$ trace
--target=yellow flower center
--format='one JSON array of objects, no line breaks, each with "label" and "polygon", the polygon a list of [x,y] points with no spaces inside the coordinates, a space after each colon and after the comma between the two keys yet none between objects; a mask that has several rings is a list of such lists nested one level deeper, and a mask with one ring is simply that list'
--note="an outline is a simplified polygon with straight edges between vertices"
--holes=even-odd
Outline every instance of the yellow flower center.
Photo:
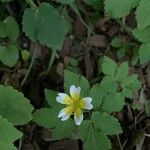
[{"label": "yellow flower center", "polygon": [[69,96],[65,98],[65,102],[67,107],[66,108],[65,112],[69,114],[70,112],[71,114],[77,112],[75,111],[80,111],[81,109],[82,107],[83,109],[84,103],[80,97],[79,95],[75,94],[71,94],[71,97],[69,97]]}]

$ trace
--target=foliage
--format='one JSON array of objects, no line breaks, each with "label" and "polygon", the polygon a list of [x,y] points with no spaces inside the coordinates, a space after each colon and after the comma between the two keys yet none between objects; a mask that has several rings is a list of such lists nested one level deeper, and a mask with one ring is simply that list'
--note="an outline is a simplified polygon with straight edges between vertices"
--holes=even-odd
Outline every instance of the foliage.
[{"label": "foliage", "polygon": [[[143,43],[147,43],[147,46],[143,45],[140,45],[139,48],[138,53],[134,54],[132,55],[134,55],[138,54],[138,58],[139,58],[141,64],[144,64],[150,61],[150,56],[149,52],[150,50],[146,50],[142,51],[143,47],[147,49],[149,47],[147,47],[150,41],[150,19],[148,18],[147,17],[150,10],[150,1],[148,0],[122,0],[121,4],[119,0],[106,0],[104,1],[105,7],[105,14],[110,17],[113,18],[117,19],[124,18],[130,13],[132,9],[136,7],[135,15],[137,23],[137,27],[132,31],[133,37],[134,35],[136,39]],[[120,48],[122,44],[123,45],[121,41],[119,41],[116,37],[116,39],[112,41],[112,46],[118,48],[118,45]],[[121,49],[125,51],[125,47],[124,47]],[[119,8],[118,6],[119,3]],[[135,57],[137,56],[132,56]],[[146,18],[148,19],[145,19]]]},{"label": "foliage", "polygon": [[9,45],[8,47],[2,46],[0,46],[0,61],[4,64],[10,67],[13,67],[17,62],[19,57],[18,48],[14,45]]},{"label": "foliage", "polygon": [[8,37],[13,40],[16,40],[18,38],[19,34],[19,27],[17,23],[14,19],[15,18],[13,18],[9,16],[10,17],[8,17],[2,22],[0,22],[0,37],[5,38],[3,37]]},{"label": "foliage", "polygon": [[0,22],[0,37],[2,38],[6,38],[8,37],[10,41],[10,44],[5,46],[0,46],[0,61],[5,65],[11,67],[15,66],[16,62],[17,63],[19,56],[19,52],[18,48],[15,43],[15,42],[19,36],[19,27],[17,23],[14,19],[15,18],[13,18],[9,16],[10,17],[7,17],[4,21]]},{"label": "foliage", "polygon": [[31,114],[33,110],[33,106],[29,103],[28,99],[25,98],[21,92],[19,92],[11,87],[12,86],[8,86],[6,87],[2,85],[0,85],[0,115],[1,115],[6,118],[10,121],[15,125],[22,125],[27,123],[32,119],[32,115]]},{"label": "foliage", "polygon": [[[67,70],[64,71],[64,85],[65,93],[68,93],[68,88],[72,84],[76,85],[81,87],[81,91],[83,90],[82,96],[89,96],[93,98],[92,104],[94,105],[94,112],[92,112],[91,117],[86,119],[81,124],[79,128],[79,134],[81,139],[83,140],[85,149],[91,149],[91,147],[95,149],[110,149],[111,145],[107,135],[113,135],[121,133],[122,131],[121,127],[117,119],[107,113],[122,111],[121,110],[125,104],[125,97],[128,97],[128,93],[124,94],[124,89],[130,89],[131,97],[133,92],[139,88],[140,84],[135,75],[129,76],[128,73],[129,70],[127,62],[124,63],[118,66],[114,60],[104,56],[102,64],[102,70],[105,75],[104,79],[101,82],[94,85],[90,88],[88,81],[82,76],[76,73],[71,72]],[[48,108],[43,108],[35,112],[34,115],[33,121],[40,125],[44,127],[53,129],[53,137],[56,139],[67,137],[72,137],[74,133],[76,127],[73,122],[71,118],[66,121],[59,121],[58,114],[61,109],[61,105],[57,104],[56,99],[57,92],[52,91],[45,88],[45,92],[47,103],[49,104]],[[118,92],[118,86],[122,87]],[[108,68],[112,68],[110,72]],[[111,127],[109,126],[111,123]],[[123,81],[126,80],[126,82]],[[122,75],[123,72],[123,77]]]},{"label": "foliage", "polygon": [[64,40],[65,32],[65,21],[54,7],[47,3],[42,3],[39,7],[33,8],[27,8],[24,13],[23,20],[22,25],[23,23],[23,30],[26,34],[31,40],[35,41],[39,40],[40,43],[47,46],[52,48],[59,49],[62,45]]},{"label": "foliage", "polygon": [[[136,11],[136,15],[137,25],[139,29],[142,29],[148,26],[149,24],[150,26],[150,19],[148,18],[147,17],[149,10],[150,12],[150,6],[149,8],[150,4],[150,1],[148,0],[141,0],[138,7]],[[145,19],[146,18],[148,19]]]},{"label": "foliage", "polygon": [[22,133],[15,128],[12,123],[8,121],[9,120],[2,118],[0,115],[0,129],[1,127],[0,134],[0,149],[5,150],[15,150],[17,149],[13,146],[13,142],[20,138],[21,138],[22,134]]},{"label": "foliage", "polygon": [[141,64],[143,64],[149,61],[150,59],[150,43],[144,43],[146,44],[142,44],[139,49],[139,56]]},{"label": "foliage", "polygon": [[16,149],[13,144],[13,142],[22,137],[22,133],[16,129],[13,125],[21,125],[25,124],[31,120],[32,118],[31,111],[32,113],[33,109],[32,105],[30,105],[28,101],[23,95],[21,92],[19,92],[11,87],[10,86],[6,86],[0,85],[0,129],[1,127],[0,134],[0,149],[7,150],[16,150]]},{"label": "foliage", "polygon": [[[64,71],[64,76],[63,87],[64,93],[69,93],[69,86],[74,85],[81,87],[81,98],[86,97],[92,97],[93,110],[89,110],[83,111],[84,119],[79,127],[75,126],[72,116],[66,121],[61,121],[58,117],[58,115],[63,106],[57,103],[56,99],[58,92],[52,90],[46,89],[44,91],[46,101],[44,106],[34,111],[34,109],[27,98],[24,97],[23,93],[10,86],[0,85],[0,149],[5,150],[17,150],[13,142],[21,138],[22,134],[15,126],[18,125],[24,125],[31,121],[31,120],[40,126],[51,130],[53,139],[56,140],[64,138],[77,138],[82,140],[84,149],[89,150],[93,149],[96,150],[106,150],[111,149],[111,144],[109,136],[116,135],[122,133],[122,129],[118,119],[111,115],[120,112],[127,103],[125,98],[132,99],[133,94],[142,86],[136,74],[129,74],[129,69],[128,62],[125,62],[118,64],[112,59],[104,55],[98,59],[98,80],[89,81],[79,73],[81,71],[77,68],[78,60],[72,59]],[[26,36],[31,43],[39,43],[42,51],[44,46],[48,47],[52,52],[52,57],[49,64],[49,70],[54,60],[57,50],[61,50],[64,43],[65,37],[69,32],[71,28],[72,18],[68,18],[70,14],[75,13],[88,30],[89,39],[90,34],[94,34],[88,26],[82,19],[81,11],[83,15],[94,15],[90,12],[89,14],[84,11],[84,7],[74,0],[60,0],[41,2],[36,1],[36,5],[33,0],[19,1],[23,16],[14,15],[12,10],[8,8],[14,2],[11,0],[0,0],[0,8],[1,12],[0,17],[0,62],[10,72],[14,69],[18,71],[17,73],[22,71],[21,65],[26,66],[32,57],[31,64],[29,68],[29,73],[25,74],[25,78],[29,74],[35,59],[34,54],[30,53],[28,48],[23,49],[19,42],[21,36]],[[150,18],[148,17],[150,10],[150,0],[144,0],[83,0],[83,4],[90,7],[95,11],[95,15],[99,18],[101,13],[111,18],[119,24],[131,37],[133,39],[133,43],[128,42],[122,40],[118,37],[112,37],[112,41],[110,45],[113,50],[117,50],[117,54],[118,58],[122,58],[125,54],[132,55],[131,61],[135,61],[135,65],[138,63],[145,65],[150,61]],[[136,19],[136,24],[134,29],[130,29],[126,24],[127,16],[133,13]],[[89,26],[91,26],[91,21],[87,20]],[[6,12],[6,9],[10,13],[10,17]],[[38,52],[35,48],[35,56]],[[71,8],[73,12],[67,10]],[[104,5],[104,13],[102,8]],[[7,81],[4,83],[7,85]],[[148,107],[149,105],[144,106]]]},{"label": "foliage", "polygon": [[[106,15],[111,16],[113,18],[120,18],[125,16],[129,14],[130,10],[136,6],[138,4],[139,0],[122,0],[120,3],[120,0],[110,0],[112,1],[108,0],[105,0],[105,11]],[[118,6],[119,4],[119,8]]]}]

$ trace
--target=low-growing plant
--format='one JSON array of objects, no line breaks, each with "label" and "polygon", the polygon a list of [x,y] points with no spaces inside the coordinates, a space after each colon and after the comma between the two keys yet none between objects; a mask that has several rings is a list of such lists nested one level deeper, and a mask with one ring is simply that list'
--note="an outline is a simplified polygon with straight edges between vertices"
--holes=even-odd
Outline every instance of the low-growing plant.
[{"label": "low-growing plant", "polygon": [[[144,64],[150,61],[150,45],[149,47],[150,39],[150,21],[149,19],[145,19],[148,14],[147,13],[150,9],[148,6],[150,5],[150,1],[148,0],[122,0],[122,2],[118,8],[118,4],[120,3],[120,0],[104,0],[104,3],[105,15],[110,17],[118,21],[118,19],[123,19],[122,24],[129,33],[133,37],[139,41],[141,42],[138,49],[138,57],[140,61],[141,64]],[[130,12],[130,11],[135,8],[136,9],[135,14],[136,21],[137,25],[134,30],[132,29],[128,30],[128,26],[125,23],[127,14],[128,16]]]},{"label": "low-growing plant", "polygon": [[0,149],[3,150],[16,150],[16,149],[13,144],[13,142],[22,137],[23,134],[14,127],[14,125],[22,125],[27,124],[31,119],[32,121],[32,116],[33,106],[30,104],[28,99],[24,97],[22,93],[16,90],[12,87],[10,86],[6,86],[0,85],[0,129],[1,127],[0,136]]},{"label": "low-growing plant", "polygon": [[[62,91],[56,91],[48,89],[45,89],[45,98],[47,103],[43,108],[33,111],[34,109],[27,98],[24,97],[23,93],[9,86],[0,85],[0,150],[16,150],[14,142],[22,137],[23,133],[16,128],[21,125],[24,125],[32,121],[43,127],[51,130],[53,139],[56,140],[64,138],[78,139],[82,140],[84,149],[89,150],[104,150],[111,149],[111,145],[110,136],[120,134],[123,132],[121,123],[117,118],[117,113],[121,111],[125,105],[129,105],[127,99],[132,99],[133,93],[139,89],[141,85],[136,74],[129,74],[129,69],[128,62],[125,62],[118,64],[113,60],[108,57],[104,56],[98,60],[98,80],[95,84],[79,74],[78,61],[75,59],[71,59],[70,62],[64,71],[64,81]],[[26,80],[29,75],[33,65],[37,51],[36,46],[32,50],[33,53],[30,54],[29,50],[21,47],[18,41],[21,35],[26,36],[30,41],[36,45],[37,43],[50,49],[51,53],[50,59],[46,71],[44,70],[39,76],[40,78],[44,74],[48,74],[55,59],[56,53],[61,50],[64,43],[66,34],[71,30],[71,19],[69,18],[70,10],[77,16],[81,22],[88,30],[86,46],[91,35],[95,35],[94,31],[86,24],[82,18],[81,10],[84,12],[76,0],[50,0],[40,2],[32,0],[17,0],[22,10],[22,16],[14,15],[12,10],[8,7],[10,3],[13,3],[13,0],[0,0],[0,61],[3,66],[11,69],[21,63],[19,55],[25,64],[31,58],[31,62],[25,75],[21,82],[20,86],[23,86]],[[132,64],[136,65],[139,61],[143,66],[150,61],[150,18],[148,18],[150,10],[150,0],[120,0],[89,0],[83,0],[83,3],[87,6],[91,7],[95,12],[92,16],[92,21],[101,17],[100,15],[104,8],[104,15],[119,23],[122,28],[126,31],[134,42],[133,46],[130,42],[120,40],[118,37],[112,38],[111,46],[119,51],[117,53],[118,58],[122,58],[125,54],[132,54]],[[126,25],[126,18],[130,13],[132,9],[136,22],[136,26],[132,29]],[[5,7],[8,9],[9,15],[5,12]]]},{"label": "low-growing plant", "polygon": [[[52,90],[45,89],[46,100],[49,106],[38,110],[34,114],[33,121],[43,127],[47,128],[52,129],[52,135],[54,139],[59,139],[67,137],[75,139],[81,139],[84,143],[84,149],[89,150],[93,149],[96,150],[100,149],[102,150],[111,149],[111,143],[108,137],[110,135],[116,135],[122,133],[122,129],[118,119],[111,114],[121,111],[124,105],[126,105],[125,98],[132,98],[132,93],[140,88],[140,83],[135,74],[131,75],[128,75],[129,68],[127,61],[118,66],[114,60],[104,56],[102,64],[102,70],[105,76],[100,83],[95,84],[91,87],[87,79],[80,75],[66,70],[64,72],[64,93],[59,93]],[[73,116],[74,114],[74,122],[73,120]]]}]

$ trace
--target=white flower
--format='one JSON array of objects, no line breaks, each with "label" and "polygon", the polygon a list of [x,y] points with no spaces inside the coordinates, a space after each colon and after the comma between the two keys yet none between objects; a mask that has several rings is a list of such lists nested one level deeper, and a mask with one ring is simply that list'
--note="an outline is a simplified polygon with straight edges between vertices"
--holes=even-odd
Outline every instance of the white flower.
[{"label": "white flower", "polygon": [[56,101],[62,104],[66,105],[66,108],[63,109],[59,112],[58,117],[63,121],[67,120],[71,115],[74,115],[74,120],[76,125],[80,125],[83,120],[83,116],[82,109],[86,109],[89,110],[93,108],[93,105],[91,104],[92,98],[90,97],[81,98],[80,95],[81,88],[79,87],[74,86],[76,85],[71,85],[70,88],[70,96],[64,93],[58,93],[58,96],[56,97]]}]

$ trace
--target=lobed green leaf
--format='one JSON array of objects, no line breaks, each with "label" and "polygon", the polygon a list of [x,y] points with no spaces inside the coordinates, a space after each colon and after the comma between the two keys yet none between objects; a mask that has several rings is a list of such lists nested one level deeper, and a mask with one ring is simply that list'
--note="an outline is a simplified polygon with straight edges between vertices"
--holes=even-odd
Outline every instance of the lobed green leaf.
[{"label": "lobed green leaf", "polygon": [[64,41],[65,36],[65,32],[66,30],[64,20],[55,8],[53,8],[50,4],[46,3],[41,3],[39,7],[34,9],[30,8],[26,9],[23,16],[23,23],[22,21],[23,26],[23,30],[26,34],[31,40],[35,41],[39,40],[40,43],[49,47],[57,49],[61,48],[62,45]]},{"label": "lobed green leaf", "polygon": [[87,97],[89,94],[90,86],[88,80],[84,77],[78,74],[71,72],[67,70],[65,70],[64,73],[64,88],[67,94],[69,91],[69,89],[71,85],[73,85],[81,87],[81,97]]},{"label": "lobed green leaf", "polygon": [[6,86],[0,85],[0,113],[3,117],[8,119],[8,121],[10,121],[15,125],[22,125],[28,123],[32,118],[32,114],[31,114],[33,110],[33,106],[30,104],[28,99],[24,97],[22,93],[16,90],[12,87],[10,86]]},{"label": "lobed green leaf", "polygon": [[57,123],[58,125],[59,120],[58,116],[58,112],[52,109],[46,108],[41,108],[43,109],[36,110],[33,115],[33,121],[37,123],[39,125],[45,128],[52,128],[56,127]]},{"label": "lobed green leaf", "polygon": [[105,113],[95,112],[93,113],[92,114],[91,119],[94,123],[94,126],[98,129],[99,129],[107,135],[113,135],[122,133],[122,130],[120,124],[117,119],[104,112]]},{"label": "lobed green leaf", "polygon": [[104,112],[109,112],[109,113],[113,112],[117,112],[121,111],[121,110],[125,104],[125,100],[124,95],[123,97],[121,93],[117,93],[115,94],[111,93],[109,94],[108,94],[105,98],[103,102],[102,109]]},{"label": "lobed green leaf", "polygon": [[131,9],[138,5],[139,1],[140,0],[121,0],[121,3],[120,0],[105,0],[104,2],[105,8],[104,6],[105,10],[105,13],[106,15],[111,17],[114,18],[120,18],[128,15]]},{"label": "lobed green leaf", "polygon": [[93,101],[92,99],[92,103],[95,108],[100,106],[104,97],[105,97],[106,93],[104,89],[98,84],[94,84],[96,85],[92,85],[94,86],[91,88],[89,96],[92,97]]},{"label": "lobed green leaf", "polygon": [[80,135],[80,137],[84,143],[84,149],[89,150],[93,149],[94,150],[107,150],[111,148],[111,144],[107,136],[99,130],[98,130],[94,128],[93,127],[92,122],[88,120],[86,120],[80,125],[79,129]]},{"label": "lobed green leaf", "polygon": [[4,142],[11,143],[15,141],[20,138],[21,138],[22,134],[22,133],[15,128],[11,122],[10,122],[6,119],[2,118],[2,116],[0,116],[0,130],[1,128],[0,133],[0,142]]},{"label": "lobed green leaf", "polygon": [[46,89],[44,90],[45,94],[47,103],[51,106],[53,110],[57,111],[61,109],[62,108],[60,104],[56,101],[56,98],[58,93],[54,91]]},{"label": "lobed green leaf", "polygon": [[110,58],[105,56],[103,59],[102,68],[103,73],[106,75],[112,75],[112,77],[115,73],[115,69],[116,71],[117,66],[116,62],[111,59]]},{"label": "lobed green leaf", "polygon": [[137,29],[137,27],[134,31],[133,29],[133,34],[135,37],[135,38],[144,43],[149,43],[150,41],[150,26],[148,26],[142,29]]},{"label": "lobed green leaf", "polygon": [[12,144],[14,143],[9,143],[2,141],[4,142],[0,141],[0,149],[3,150],[17,150],[17,148]]},{"label": "lobed green leaf", "polygon": [[148,26],[150,25],[150,18],[146,16],[149,16],[150,8],[150,1],[148,0],[141,0],[138,7],[137,8],[136,13],[136,17],[138,29],[143,29]]},{"label": "lobed green leaf", "polygon": [[144,64],[149,62],[150,60],[150,43],[144,43],[146,44],[142,44],[139,49],[139,57],[141,64]]},{"label": "lobed green leaf", "polygon": [[122,82],[124,79],[124,77],[125,79],[128,74],[129,69],[128,64],[129,63],[125,62],[121,64],[117,69],[115,77],[117,81],[118,81]]}]

